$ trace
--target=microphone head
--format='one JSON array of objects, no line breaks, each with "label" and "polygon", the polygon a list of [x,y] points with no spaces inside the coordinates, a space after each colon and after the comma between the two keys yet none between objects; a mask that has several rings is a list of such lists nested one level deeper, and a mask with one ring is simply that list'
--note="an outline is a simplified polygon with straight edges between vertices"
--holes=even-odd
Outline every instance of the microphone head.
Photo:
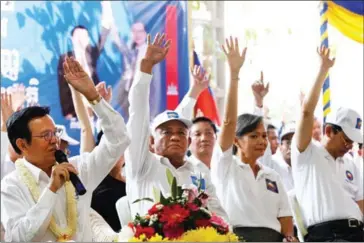
[{"label": "microphone head", "polygon": [[67,162],[68,160],[66,154],[61,150],[56,150],[55,153],[55,160],[60,163],[63,162]]}]

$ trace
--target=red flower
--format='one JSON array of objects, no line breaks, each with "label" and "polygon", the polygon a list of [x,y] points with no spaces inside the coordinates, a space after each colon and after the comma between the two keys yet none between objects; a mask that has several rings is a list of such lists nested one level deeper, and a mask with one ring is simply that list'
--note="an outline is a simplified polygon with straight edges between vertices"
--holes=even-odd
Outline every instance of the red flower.
[{"label": "red flower", "polygon": [[160,203],[156,203],[158,204],[154,204],[152,208],[148,210],[148,214],[150,215],[157,214],[162,210],[160,209],[164,206]]},{"label": "red flower", "polygon": [[225,232],[227,233],[229,230],[229,225],[220,217],[214,214],[213,213],[211,219],[210,217],[210,222],[216,226],[217,226],[217,227],[220,231]]},{"label": "red flower", "polygon": [[201,201],[202,207],[207,207],[208,201],[209,196],[205,193],[203,191],[198,197],[199,200]]},{"label": "red flower", "polygon": [[195,223],[197,228],[202,227],[207,227],[211,226],[211,223],[209,219],[197,219]]},{"label": "red flower", "polygon": [[150,227],[142,227],[138,225],[139,226],[136,226],[135,238],[136,236],[137,238],[141,235],[143,234],[148,238],[152,237],[155,233],[155,232],[154,228]]},{"label": "red flower", "polygon": [[164,235],[170,239],[174,239],[178,238],[183,235],[184,231],[184,230],[183,226],[179,225],[172,226],[166,225],[163,226],[163,231]]},{"label": "red flower", "polygon": [[187,203],[186,205],[189,210],[193,212],[195,212],[199,210],[199,208],[196,204],[192,203]]},{"label": "red flower", "polygon": [[180,205],[179,204],[175,204],[175,205],[168,206],[164,206],[162,214],[160,218],[160,222],[166,223],[166,225],[170,226],[174,226],[183,222],[184,222],[185,219],[189,217],[190,213],[190,211],[184,208]]}]

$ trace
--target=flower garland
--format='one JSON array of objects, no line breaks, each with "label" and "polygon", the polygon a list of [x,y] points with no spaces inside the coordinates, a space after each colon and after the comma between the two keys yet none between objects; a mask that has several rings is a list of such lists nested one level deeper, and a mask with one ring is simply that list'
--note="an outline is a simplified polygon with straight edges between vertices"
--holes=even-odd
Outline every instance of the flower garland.
[{"label": "flower garland", "polygon": [[[76,232],[77,228],[77,208],[75,196],[75,190],[71,182],[68,181],[64,184],[66,193],[67,213],[67,228],[62,228],[58,226],[53,215],[51,217],[49,228],[52,232],[57,238],[57,241],[69,241]],[[28,169],[24,164],[24,159],[18,159],[15,163],[16,170],[19,172],[20,177],[24,184],[28,187],[35,202],[38,202],[40,195],[40,191],[37,182]]]}]

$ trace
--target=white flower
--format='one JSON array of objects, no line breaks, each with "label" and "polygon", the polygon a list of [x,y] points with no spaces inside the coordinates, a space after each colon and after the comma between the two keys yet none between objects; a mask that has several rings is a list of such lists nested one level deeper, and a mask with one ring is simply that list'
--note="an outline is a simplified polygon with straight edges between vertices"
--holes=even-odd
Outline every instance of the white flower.
[{"label": "white flower", "polygon": [[121,242],[127,242],[134,237],[134,233],[132,229],[128,226],[123,226],[118,236],[118,241]]},{"label": "white flower", "polygon": [[158,215],[156,214],[154,214],[150,217],[149,226],[152,226],[154,222],[157,222],[158,220]]},{"label": "white flower", "polygon": [[165,206],[161,204],[157,204],[159,205],[156,205],[156,207],[159,211],[160,210]]}]

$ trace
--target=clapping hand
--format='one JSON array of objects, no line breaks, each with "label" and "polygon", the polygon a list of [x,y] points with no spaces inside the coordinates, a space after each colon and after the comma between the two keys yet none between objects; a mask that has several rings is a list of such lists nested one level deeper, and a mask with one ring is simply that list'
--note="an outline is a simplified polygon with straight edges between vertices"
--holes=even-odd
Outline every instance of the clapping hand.
[{"label": "clapping hand", "polygon": [[67,57],[66,58],[63,64],[64,72],[64,76],[67,82],[76,90],[82,94],[90,101],[96,100],[99,96],[99,95],[96,90],[94,83],[89,76],[84,70],[81,66],[78,61],[76,61],[72,56],[71,58]]}]

